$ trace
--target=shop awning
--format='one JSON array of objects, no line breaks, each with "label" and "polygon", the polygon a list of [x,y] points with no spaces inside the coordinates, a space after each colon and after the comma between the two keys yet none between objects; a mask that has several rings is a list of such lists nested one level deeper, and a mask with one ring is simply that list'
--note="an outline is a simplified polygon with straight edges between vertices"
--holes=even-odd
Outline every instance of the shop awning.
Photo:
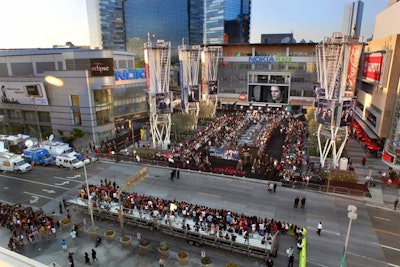
[{"label": "shop awning", "polygon": [[354,118],[364,131],[368,136],[369,138],[374,139],[379,139],[379,138],[366,124],[363,120],[356,115],[355,114]]}]

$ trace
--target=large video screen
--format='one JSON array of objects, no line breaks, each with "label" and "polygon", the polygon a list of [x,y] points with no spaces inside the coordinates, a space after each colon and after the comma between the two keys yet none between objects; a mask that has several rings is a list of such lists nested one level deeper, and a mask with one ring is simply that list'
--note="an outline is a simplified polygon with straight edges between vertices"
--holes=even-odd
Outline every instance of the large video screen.
[{"label": "large video screen", "polygon": [[248,96],[248,101],[257,102],[273,103],[277,103],[288,104],[289,86],[279,85],[249,85]]}]

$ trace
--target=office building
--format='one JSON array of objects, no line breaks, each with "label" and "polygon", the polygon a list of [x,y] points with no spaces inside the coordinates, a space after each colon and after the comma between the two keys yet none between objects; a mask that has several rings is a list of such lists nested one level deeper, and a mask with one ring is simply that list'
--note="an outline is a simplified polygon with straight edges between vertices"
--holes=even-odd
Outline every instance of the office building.
[{"label": "office building", "polygon": [[392,0],[389,4],[387,8],[381,12],[376,16],[374,31],[373,35],[373,39],[379,39],[391,35],[396,34],[400,34],[400,25],[399,21],[400,9],[400,2],[396,1],[397,0]]},{"label": "office building", "polygon": [[[105,50],[93,50],[77,48],[58,48],[50,49],[0,50],[0,85],[2,92],[0,111],[2,128],[6,129],[8,135],[21,133],[39,138],[40,134],[47,136],[53,133],[58,141],[63,135],[70,136],[74,128],[82,130],[86,135],[78,141],[85,145],[90,141],[99,146],[104,141],[121,135],[132,129],[136,121],[147,117],[147,107],[145,93],[145,81],[144,70],[134,70],[134,54],[129,52]],[[48,77],[57,77],[56,82],[51,81]]]},{"label": "office building", "polygon": [[92,48],[103,49],[118,50],[122,51],[126,50],[124,25],[123,6],[123,0],[86,0],[87,6],[90,44]]},{"label": "office building", "polygon": [[344,35],[351,36],[355,36],[360,37],[362,19],[364,2],[360,1],[356,1],[351,3],[350,3],[345,6],[343,21],[343,25],[342,32]]},{"label": "office building", "polygon": [[179,1],[171,0],[87,0],[87,9],[89,25],[91,47],[101,49],[124,50],[133,52],[142,59],[143,55],[143,43],[149,39],[153,41],[162,40],[171,42],[173,58],[177,56],[177,47],[183,43],[193,45],[200,44],[249,43],[251,0],[183,0]]},{"label": "office building", "polygon": [[[218,67],[218,99],[222,105],[231,105],[234,103],[238,105],[248,105],[253,102],[254,105],[284,107],[288,105],[304,108],[313,106],[314,98],[314,84],[317,80],[315,49],[315,43],[311,44],[299,44],[253,44],[249,45],[229,44],[223,45],[223,58]],[[285,98],[285,103],[277,104],[272,104],[268,99],[269,94],[261,91],[268,91],[273,84],[279,84],[281,88],[284,88]],[[257,95],[252,99],[253,95]]]}]

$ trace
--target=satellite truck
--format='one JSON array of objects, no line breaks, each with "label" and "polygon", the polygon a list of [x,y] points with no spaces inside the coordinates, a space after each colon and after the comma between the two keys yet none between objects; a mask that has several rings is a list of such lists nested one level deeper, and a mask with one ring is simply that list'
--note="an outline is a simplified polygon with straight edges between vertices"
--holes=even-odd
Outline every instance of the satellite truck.
[{"label": "satellite truck", "polygon": [[25,145],[28,149],[25,149],[22,155],[25,161],[30,164],[33,163],[36,165],[41,165],[45,166],[49,165],[53,162],[53,158],[52,157],[45,148],[37,147],[33,147],[34,143],[33,141],[29,139],[25,141]]},{"label": "satellite truck", "polygon": [[83,156],[79,153],[73,150],[69,145],[69,144],[61,142],[56,142],[52,140],[54,140],[54,136],[52,133],[49,137],[49,140],[44,141],[40,143],[40,147],[47,150],[50,155],[55,159],[58,156],[63,155],[67,155],[70,157],[75,157],[80,160],[81,160]]},{"label": "satellite truck", "polygon": [[21,155],[19,155],[9,152],[4,149],[4,143],[0,141],[0,170],[4,172],[9,172],[7,171],[23,173],[27,172],[32,169],[31,165],[25,162]]}]

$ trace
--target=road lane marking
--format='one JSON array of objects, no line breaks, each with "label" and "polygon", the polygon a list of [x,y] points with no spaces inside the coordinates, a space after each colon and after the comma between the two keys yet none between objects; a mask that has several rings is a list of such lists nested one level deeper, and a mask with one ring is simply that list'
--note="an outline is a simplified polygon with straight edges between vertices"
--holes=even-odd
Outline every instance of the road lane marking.
[{"label": "road lane marking", "polygon": [[198,192],[198,196],[199,195],[207,196],[217,198],[221,198],[224,196],[220,195],[207,193],[202,192]]},{"label": "road lane marking", "polygon": [[[82,183],[82,181],[80,181],[72,180],[75,178],[67,178],[55,176],[53,176],[53,178],[61,180],[73,182],[78,183]],[[56,182],[55,184],[57,185]]]},{"label": "road lane marking", "polygon": [[31,198],[30,203],[31,204],[38,202],[39,198],[38,196],[32,196],[32,200]]},{"label": "road lane marking", "polygon": [[390,221],[392,220],[385,218],[381,217],[373,216],[373,218],[381,220]]},{"label": "road lane marking", "polygon": [[381,247],[382,247],[393,250],[398,251],[400,252],[400,249],[388,246],[384,245],[381,245]]},{"label": "road lane marking", "polygon": [[28,183],[28,182],[31,183],[47,186],[65,190],[69,191],[71,189],[69,188],[64,187],[48,184],[36,181],[24,179],[10,176],[6,175],[0,175],[0,177],[4,177],[10,179],[16,180]]},{"label": "road lane marking", "polygon": [[388,266],[395,267],[400,267],[399,265],[391,264],[392,263],[387,263]]},{"label": "road lane marking", "polygon": [[57,192],[53,190],[43,189],[42,190],[42,191],[52,194],[56,193]]},{"label": "road lane marking", "polygon": [[52,200],[56,200],[56,198],[53,198],[38,194],[34,193],[32,193],[24,191],[23,193],[33,196],[40,197]]},{"label": "road lane marking", "polygon": [[61,183],[53,183],[56,185],[62,185],[69,184],[69,181],[65,181]]},{"label": "road lane marking", "polygon": [[386,234],[395,236],[400,237],[400,233],[397,233],[384,230],[375,228],[373,228],[374,231]]}]

